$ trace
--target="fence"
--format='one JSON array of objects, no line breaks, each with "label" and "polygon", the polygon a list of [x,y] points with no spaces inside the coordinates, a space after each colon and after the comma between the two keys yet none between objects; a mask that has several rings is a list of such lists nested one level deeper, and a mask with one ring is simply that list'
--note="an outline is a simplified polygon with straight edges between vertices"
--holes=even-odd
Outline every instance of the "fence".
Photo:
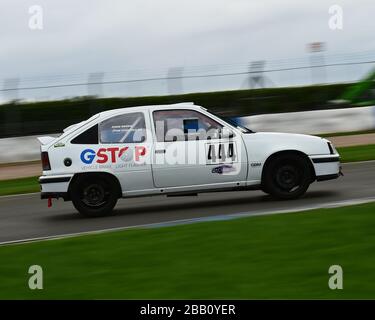
[{"label": "fence", "polygon": [[111,72],[102,71],[85,74],[46,75],[18,78],[11,77],[3,80],[3,86],[0,90],[1,99],[3,102],[20,99],[25,100],[52,100],[82,96],[101,96],[105,97],[144,96],[230,90],[254,88],[300,86],[316,84],[346,82],[355,82],[359,80],[372,70],[375,65],[375,51],[344,54],[326,54],[320,59],[313,59],[312,54],[300,58],[273,60],[259,60],[241,63],[146,69],[141,69]]}]

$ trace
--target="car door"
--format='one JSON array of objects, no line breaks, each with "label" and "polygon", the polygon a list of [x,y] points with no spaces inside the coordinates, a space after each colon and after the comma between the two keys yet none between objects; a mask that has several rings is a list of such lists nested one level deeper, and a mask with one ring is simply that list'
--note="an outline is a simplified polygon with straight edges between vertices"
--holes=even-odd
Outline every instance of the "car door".
[{"label": "car door", "polygon": [[193,109],[175,109],[167,110],[153,110],[152,116],[154,135],[153,159],[152,166],[154,185],[159,188],[209,185],[224,186],[228,184],[246,180],[247,172],[247,158],[241,136],[228,127],[204,113]]},{"label": "car door", "polygon": [[103,170],[107,168],[117,176],[119,180],[124,193],[130,193],[140,190],[145,190],[153,188],[150,158],[150,154],[152,142],[152,136],[147,128],[150,128],[148,111],[124,112],[104,120],[99,123],[99,149],[97,152],[97,160]]}]

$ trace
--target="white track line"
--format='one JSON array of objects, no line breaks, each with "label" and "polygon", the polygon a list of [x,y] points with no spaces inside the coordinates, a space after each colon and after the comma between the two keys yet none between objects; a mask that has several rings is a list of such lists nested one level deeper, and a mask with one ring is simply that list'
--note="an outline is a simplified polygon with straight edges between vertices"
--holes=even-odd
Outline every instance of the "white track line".
[{"label": "white track line", "polygon": [[212,221],[218,221],[238,219],[243,217],[258,216],[277,214],[293,213],[317,209],[330,208],[334,208],[359,204],[363,204],[373,202],[375,201],[375,197],[368,198],[361,198],[341,201],[329,202],[324,204],[303,206],[292,209],[262,211],[252,212],[248,211],[224,215],[220,215],[196,218],[178,220],[131,226],[111,228],[91,231],[66,234],[17,240],[0,242],[0,246],[4,245],[21,244],[43,241],[62,239],[80,236],[98,234],[124,230],[144,228],[155,228],[166,227]]}]

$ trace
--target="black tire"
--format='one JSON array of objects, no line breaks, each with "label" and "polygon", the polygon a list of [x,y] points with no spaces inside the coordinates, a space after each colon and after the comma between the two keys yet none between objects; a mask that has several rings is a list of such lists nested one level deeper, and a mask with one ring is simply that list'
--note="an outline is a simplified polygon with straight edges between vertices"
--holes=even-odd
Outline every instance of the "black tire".
[{"label": "black tire", "polygon": [[81,175],[74,180],[70,190],[70,195],[74,206],[81,215],[88,217],[98,217],[110,215],[117,202],[119,195],[118,187],[111,177],[106,175]]},{"label": "black tire", "polygon": [[308,161],[304,156],[296,154],[286,154],[277,156],[266,165],[262,183],[262,190],[276,198],[286,200],[299,198],[306,192],[312,180],[310,175],[312,175],[310,165]]}]

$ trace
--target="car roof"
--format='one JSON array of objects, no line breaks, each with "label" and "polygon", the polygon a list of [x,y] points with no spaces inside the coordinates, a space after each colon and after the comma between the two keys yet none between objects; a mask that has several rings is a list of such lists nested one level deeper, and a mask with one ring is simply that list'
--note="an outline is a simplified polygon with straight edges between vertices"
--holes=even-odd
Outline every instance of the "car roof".
[{"label": "car roof", "polygon": [[195,109],[206,109],[202,107],[194,104],[194,102],[184,102],[182,103],[171,104],[159,105],[150,105],[140,106],[130,107],[115,109],[104,111],[99,113],[100,117],[104,117],[108,116],[112,114],[116,114],[124,112],[124,111],[129,112],[133,112],[149,110],[153,111],[155,110],[176,109],[184,109],[188,108]]},{"label": "car roof", "polygon": [[95,119],[103,119],[111,117],[111,115],[118,115],[124,113],[144,111],[149,110],[154,111],[152,110],[182,109],[186,109],[186,108],[198,110],[200,109],[207,110],[200,106],[196,105],[192,102],[184,102],[182,103],[171,104],[161,105],[151,105],[131,107],[113,109],[105,111],[95,114],[88,119],[79,123],[74,124],[64,129],[61,137],[64,137],[72,132],[76,129],[80,128],[89,123]]}]

